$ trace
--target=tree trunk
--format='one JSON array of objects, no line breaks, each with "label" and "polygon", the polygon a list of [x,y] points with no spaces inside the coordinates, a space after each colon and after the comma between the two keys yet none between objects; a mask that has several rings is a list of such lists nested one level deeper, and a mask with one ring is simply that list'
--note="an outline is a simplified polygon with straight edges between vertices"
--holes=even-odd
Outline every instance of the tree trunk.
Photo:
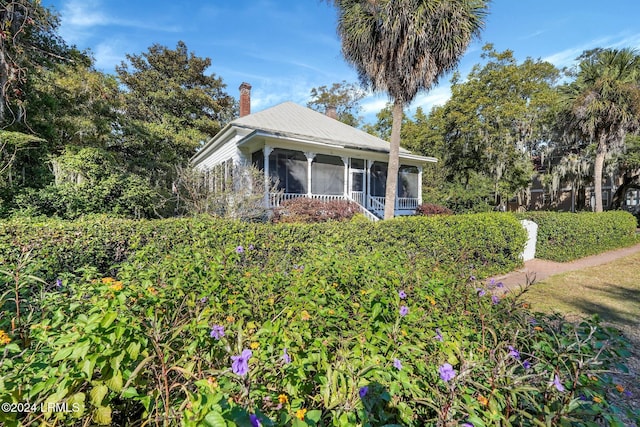
[{"label": "tree trunk", "polygon": [[602,177],[604,165],[605,156],[607,149],[606,142],[603,142],[604,138],[602,136],[597,148],[594,167],[594,182],[595,212],[603,212],[602,189]]},{"label": "tree trunk", "polygon": [[394,103],[392,115],[393,119],[392,124],[389,159],[387,173],[385,201],[384,219],[392,219],[395,215],[395,205],[397,189],[399,168],[399,153],[401,129],[403,116],[403,105],[398,99]]}]

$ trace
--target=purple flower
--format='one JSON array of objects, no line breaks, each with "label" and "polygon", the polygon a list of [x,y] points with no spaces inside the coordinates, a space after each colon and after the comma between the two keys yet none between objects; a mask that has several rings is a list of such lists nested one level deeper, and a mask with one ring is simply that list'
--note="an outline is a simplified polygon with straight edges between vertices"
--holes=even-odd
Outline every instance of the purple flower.
[{"label": "purple flower", "polygon": [[474,427],[474,425],[473,424],[469,422],[466,422],[462,424],[462,427]]},{"label": "purple flower", "polygon": [[210,333],[210,336],[215,339],[218,340],[225,336],[224,327],[223,325],[219,325],[215,325],[214,324]]},{"label": "purple flower", "polygon": [[564,392],[565,391],[565,387],[563,385],[560,381],[559,377],[557,374],[554,376],[554,380],[549,384],[552,385],[560,392]]},{"label": "purple flower", "polygon": [[471,281],[475,281],[476,279],[477,278],[473,275],[471,275],[469,279]]},{"label": "purple flower", "polygon": [[500,301],[499,297],[495,295],[492,295],[491,300],[492,298],[492,303],[495,305],[497,305]]},{"label": "purple flower", "polygon": [[625,390],[624,393],[625,396],[628,397],[632,397],[632,393],[629,390]]},{"label": "purple flower", "polygon": [[58,289],[62,287],[62,280],[58,278],[57,280],[56,278],[56,288],[58,288]]},{"label": "purple flower", "polygon": [[291,358],[289,354],[288,355],[287,350],[285,347],[283,350],[282,360],[284,364],[288,364],[291,363]]},{"label": "purple flower", "polygon": [[364,386],[359,389],[359,395],[361,399],[365,397],[368,392],[368,386]]},{"label": "purple flower", "polygon": [[202,297],[200,300],[200,303],[205,304],[208,302],[208,297],[204,296],[206,297]]},{"label": "purple flower", "polygon": [[538,323],[536,319],[534,318],[529,318],[528,320],[529,324],[534,325],[536,325]]},{"label": "purple flower", "polygon": [[476,291],[479,297],[482,297],[486,295],[486,290],[482,288],[476,288]]},{"label": "purple flower", "polygon": [[248,362],[252,355],[252,351],[248,349],[244,349],[241,354],[242,355],[236,356],[231,356],[232,361],[232,370],[234,374],[241,376],[245,376],[249,371]]},{"label": "purple flower", "polygon": [[398,293],[400,299],[404,300],[407,296],[406,292],[404,290],[400,290]]},{"label": "purple flower", "polygon": [[402,364],[400,360],[396,358],[394,358],[393,365],[397,370],[402,370]]},{"label": "purple flower", "polygon": [[513,346],[509,345],[508,347],[509,351],[508,355],[516,359],[516,360],[520,360],[520,355],[519,351],[514,348]]},{"label": "purple flower", "polygon": [[262,425],[259,420],[257,416],[258,415],[252,414],[249,415],[250,422],[252,427],[261,427]]},{"label": "purple flower", "polygon": [[439,367],[439,371],[440,377],[443,381],[447,382],[451,380],[455,377],[456,373],[451,364],[447,363],[445,363]]},{"label": "purple flower", "polygon": [[403,317],[407,315],[409,311],[409,309],[406,305],[402,305],[399,310],[399,315]]},{"label": "purple flower", "polygon": [[530,361],[529,360],[525,360],[523,363],[523,366],[525,370],[527,370],[531,368],[531,366],[532,366]]},{"label": "purple flower", "polygon": [[441,342],[443,341],[443,337],[439,329],[440,328],[436,328],[436,334],[435,339]]},{"label": "purple flower", "polygon": [[254,250],[255,248],[253,244],[251,244],[248,246],[248,250]]},{"label": "purple flower", "polygon": [[499,282],[495,285],[499,288],[503,288],[504,286],[503,282]]},{"label": "purple flower", "polygon": [[241,246],[239,246],[235,249],[236,253],[240,254],[244,253],[244,248]]}]

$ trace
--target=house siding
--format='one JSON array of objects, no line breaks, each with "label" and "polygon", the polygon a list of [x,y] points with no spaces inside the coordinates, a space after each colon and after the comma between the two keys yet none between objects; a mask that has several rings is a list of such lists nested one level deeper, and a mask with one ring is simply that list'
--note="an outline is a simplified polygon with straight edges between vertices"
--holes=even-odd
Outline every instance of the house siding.
[{"label": "house siding", "polygon": [[241,160],[241,156],[236,144],[239,137],[236,135],[227,141],[217,150],[211,153],[202,160],[202,161],[195,165],[199,170],[210,170],[216,165],[233,158],[234,163],[239,163]]}]

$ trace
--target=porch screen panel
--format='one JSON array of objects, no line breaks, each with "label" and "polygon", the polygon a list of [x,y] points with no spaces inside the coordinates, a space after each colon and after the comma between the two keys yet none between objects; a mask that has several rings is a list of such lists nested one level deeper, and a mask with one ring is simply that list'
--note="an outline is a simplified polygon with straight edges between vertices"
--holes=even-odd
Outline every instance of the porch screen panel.
[{"label": "porch screen panel", "polygon": [[332,195],[342,195],[344,192],[344,173],[345,167],[342,159],[334,156],[322,155],[316,155],[311,167],[311,186],[313,194]]},{"label": "porch screen panel", "polygon": [[418,196],[419,176],[417,167],[411,166],[401,166],[399,170],[398,189],[397,193],[399,197],[406,198],[417,198]]},{"label": "porch screen panel", "polygon": [[251,155],[252,166],[261,171],[264,170],[264,154],[262,150],[258,150]]},{"label": "porch screen panel", "polygon": [[371,168],[371,195],[377,197],[385,197],[386,193],[386,185],[387,167],[388,169],[387,163],[378,162],[374,162]]},{"label": "porch screen panel", "polygon": [[278,183],[278,189],[291,194],[307,194],[307,162],[306,158],[302,152],[288,150],[276,149],[269,155],[269,173],[272,181]]}]

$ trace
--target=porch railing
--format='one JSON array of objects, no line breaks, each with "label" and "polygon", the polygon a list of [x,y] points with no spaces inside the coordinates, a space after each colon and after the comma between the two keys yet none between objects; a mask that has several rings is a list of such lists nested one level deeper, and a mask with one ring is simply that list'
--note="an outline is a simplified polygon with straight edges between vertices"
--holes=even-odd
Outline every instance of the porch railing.
[{"label": "porch railing", "polygon": [[417,208],[418,204],[418,199],[416,198],[397,198],[396,201],[396,209],[403,210],[414,210]]},{"label": "porch railing", "polygon": [[308,194],[286,193],[269,193],[269,200],[270,208],[278,207],[285,201],[294,199],[302,197],[308,197],[312,199],[316,199],[325,202],[337,200],[346,200],[346,197],[342,195],[331,195],[313,194],[309,196]]},{"label": "porch railing", "polygon": [[364,192],[360,191],[352,191],[351,193],[351,197],[353,201],[359,204],[364,206]]},{"label": "porch railing", "polygon": [[380,218],[384,217],[385,201],[385,197],[373,196],[368,196],[368,206],[373,213]]}]

